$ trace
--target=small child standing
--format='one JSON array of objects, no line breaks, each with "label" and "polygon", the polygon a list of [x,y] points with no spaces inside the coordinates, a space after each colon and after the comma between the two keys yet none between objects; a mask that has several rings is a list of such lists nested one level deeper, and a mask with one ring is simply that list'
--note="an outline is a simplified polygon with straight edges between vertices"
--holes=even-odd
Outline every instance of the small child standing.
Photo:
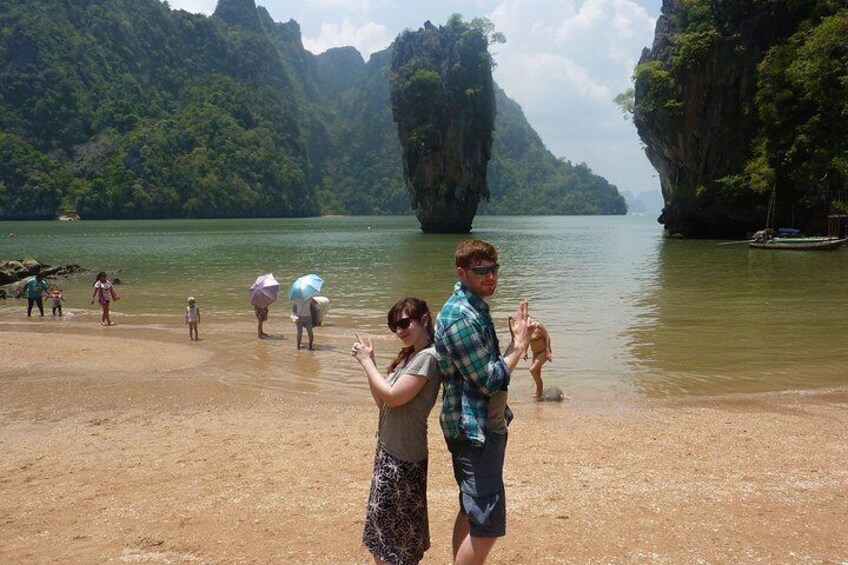
[{"label": "small child standing", "polygon": [[185,317],[186,323],[189,328],[189,336],[191,340],[199,340],[198,331],[198,326],[200,322],[200,311],[196,304],[196,301],[194,297],[188,297],[187,301],[188,305],[186,308]]},{"label": "small child standing", "polygon": [[52,302],[52,315],[56,316],[58,311],[58,316],[63,317],[62,306],[62,302],[65,300],[62,296],[62,288],[55,288],[50,295]]}]

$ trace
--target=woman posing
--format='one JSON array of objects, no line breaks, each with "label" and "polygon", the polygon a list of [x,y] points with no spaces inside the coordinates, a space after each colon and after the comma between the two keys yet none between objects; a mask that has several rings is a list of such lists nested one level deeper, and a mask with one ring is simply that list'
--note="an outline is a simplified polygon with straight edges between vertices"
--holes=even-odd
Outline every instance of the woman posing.
[{"label": "woman posing", "polygon": [[120,300],[105,272],[100,272],[97,276],[94,287],[91,303],[92,305],[97,300],[102,307],[101,325],[108,326],[112,325],[110,317],[110,304],[112,300]]},{"label": "woman posing", "polygon": [[380,374],[374,360],[374,349],[370,339],[357,338],[351,353],[362,366],[367,376],[372,397],[379,408],[378,443],[362,541],[378,563],[397,565],[419,562],[430,545],[426,495],[428,458],[427,439],[427,418],[436,401],[441,381],[435,349],[432,345],[433,320],[425,301],[414,298],[405,298],[393,306],[387,316],[389,329],[403,342],[403,347],[395,360],[389,365],[386,378]]}]

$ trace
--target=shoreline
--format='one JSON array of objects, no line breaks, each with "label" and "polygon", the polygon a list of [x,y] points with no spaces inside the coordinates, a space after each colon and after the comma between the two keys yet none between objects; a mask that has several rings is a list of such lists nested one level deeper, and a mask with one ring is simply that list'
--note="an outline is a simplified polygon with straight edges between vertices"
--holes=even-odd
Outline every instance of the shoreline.
[{"label": "shoreline", "polygon": [[[62,332],[5,324],[3,362],[0,372],[0,446],[5,456],[0,464],[0,562],[231,563],[367,563],[371,559],[359,542],[369,487],[377,413],[364,388],[361,401],[268,387],[233,385],[214,370],[224,354],[185,343],[163,343],[143,331]],[[842,563],[848,559],[848,537],[842,524],[848,512],[848,388],[730,395],[719,398],[644,399],[634,403],[516,403],[505,469],[508,511],[507,537],[497,542],[489,563]],[[450,562],[450,532],[456,509],[456,489],[435,412],[430,417],[429,501],[432,547],[423,563]]]}]

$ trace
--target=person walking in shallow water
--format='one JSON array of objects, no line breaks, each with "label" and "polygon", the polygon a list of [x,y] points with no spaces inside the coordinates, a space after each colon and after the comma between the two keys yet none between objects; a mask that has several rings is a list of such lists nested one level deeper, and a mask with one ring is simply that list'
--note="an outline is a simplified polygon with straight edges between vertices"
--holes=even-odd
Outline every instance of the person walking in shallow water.
[{"label": "person walking in shallow water", "polygon": [[93,286],[94,288],[91,303],[93,305],[96,299],[100,305],[102,310],[101,325],[108,326],[113,325],[110,316],[110,305],[112,300],[116,301],[120,299],[115,291],[111,282],[105,272],[100,272],[97,276],[96,280]]},{"label": "person walking in shallow water", "polygon": [[62,302],[64,302],[64,299],[62,295],[62,288],[55,288],[50,293],[50,297],[52,301],[52,315],[56,316],[57,312],[59,317],[63,317]]},{"label": "person walking in shallow water", "polygon": [[45,282],[43,273],[38,273],[28,281],[25,288],[27,299],[27,317],[31,317],[33,306],[37,305],[41,316],[44,317],[43,298],[44,293],[48,288],[48,284]]},{"label": "person walking in shallow water", "polygon": [[268,320],[269,309],[267,306],[265,307],[254,306],[254,310],[257,321],[257,333],[259,339],[266,339],[268,336],[268,334],[264,332],[264,322]]},{"label": "person walking in shallow water", "polygon": [[315,303],[315,299],[311,297],[293,302],[292,307],[292,313],[295,318],[296,330],[296,346],[297,350],[301,349],[302,338],[304,329],[306,329],[308,337],[308,346],[309,350],[313,350],[314,336],[312,318],[312,308]]},{"label": "person walking in shallow water", "polygon": [[428,460],[427,419],[438,395],[441,378],[435,351],[431,344],[433,336],[433,322],[426,301],[410,297],[397,302],[386,315],[389,328],[403,343],[403,348],[388,368],[388,373],[385,378],[376,367],[371,339],[356,339],[351,352],[366,373],[372,397],[379,409],[378,442],[362,541],[377,563],[399,564],[418,563],[430,545],[429,525],[426,499]]},{"label": "person walking in shallow water", "polygon": [[508,321],[513,340],[502,354],[488,306],[484,299],[493,295],[497,287],[499,268],[497,251],[490,243],[480,240],[465,240],[458,245],[455,254],[456,271],[459,279],[452,294],[438,315],[434,340],[444,383],[443,400],[440,421],[452,459],[454,475],[459,488],[459,507],[454,526],[452,541],[454,564],[483,564],[497,539],[506,535],[506,508],[503,468],[508,425],[513,416],[507,404],[507,392],[510,376],[527,348],[533,328],[526,301],[520,301],[516,316]]}]

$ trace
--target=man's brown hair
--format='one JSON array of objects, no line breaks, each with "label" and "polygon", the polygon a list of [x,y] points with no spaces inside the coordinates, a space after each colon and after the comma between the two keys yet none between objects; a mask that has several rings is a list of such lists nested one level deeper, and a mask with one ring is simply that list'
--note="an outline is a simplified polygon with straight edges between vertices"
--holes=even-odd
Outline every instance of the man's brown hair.
[{"label": "man's brown hair", "polygon": [[475,239],[471,239],[460,242],[457,247],[455,253],[455,263],[457,267],[468,267],[486,261],[497,262],[498,258],[498,254],[494,247],[487,241]]}]

